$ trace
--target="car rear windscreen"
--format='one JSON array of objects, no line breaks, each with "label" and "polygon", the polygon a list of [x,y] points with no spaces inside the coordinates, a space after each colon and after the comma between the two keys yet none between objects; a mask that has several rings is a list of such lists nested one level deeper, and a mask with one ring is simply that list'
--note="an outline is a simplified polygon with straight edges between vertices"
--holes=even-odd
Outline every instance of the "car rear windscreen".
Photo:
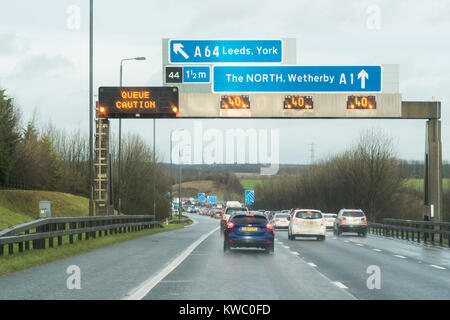
[{"label": "car rear windscreen", "polygon": [[245,225],[252,224],[252,225],[259,224],[265,224],[268,222],[266,218],[262,216],[251,216],[237,215],[239,216],[235,216],[232,221],[237,224],[241,225]]},{"label": "car rear windscreen", "polygon": [[320,212],[314,211],[300,211],[302,212],[297,212],[296,217],[296,218],[305,219],[318,219],[322,218],[322,214]]},{"label": "car rear windscreen", "polygon": [[235,208],[227,208],[226,210],[226,214],[230,215],[231,214],[235,212],[247,211],[246,208],[242,208],[239,207]]},{"label": "car rear windscreen", "polygon": [[357,211],[356,212],[350,211],[345,211],[343,214],[343,216],[350,217],[363,217],[365,216],[364,213]]},{"label": "car rear windscreen", "polygon": [[290,215],[278,215],[278,214],[274,216],[274,219],[285,219],[290,217]]}]

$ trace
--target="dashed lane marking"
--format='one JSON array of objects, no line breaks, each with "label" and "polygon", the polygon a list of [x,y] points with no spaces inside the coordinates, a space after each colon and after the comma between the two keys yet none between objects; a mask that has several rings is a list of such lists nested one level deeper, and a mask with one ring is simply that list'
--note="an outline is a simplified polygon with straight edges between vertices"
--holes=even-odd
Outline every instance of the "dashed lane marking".
[{"label": "dashed lane marking", "polygon": [[446,270],[446,268],[436,265],[430,265],[430,266],[435,268],[438,269],[442,270]]},{"label": "dashed lane marking", "polygon": [[406,257],[399,255],[394,255],[395,257],[403,259],[406,259]]},{"label": "dashed lane marking", "polygon": [[341,283],[342,282],[336,281],[332,283],[334,284],[340,288],[344,289],[348,289],[348,287]]}]

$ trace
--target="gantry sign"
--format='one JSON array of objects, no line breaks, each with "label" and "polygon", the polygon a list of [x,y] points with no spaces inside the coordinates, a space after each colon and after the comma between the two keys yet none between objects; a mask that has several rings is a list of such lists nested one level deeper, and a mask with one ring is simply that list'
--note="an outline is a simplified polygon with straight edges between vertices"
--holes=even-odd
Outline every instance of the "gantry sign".
[{"label": "gantry sign", "polygon": [[[399,87],[398,65],[377,64],[373,65],[311,66],[297,64],[296,40],[291,38],[274,39],[162,39],[162,49],[163,87],[155,88],[100,88],[98,117],[160,118],[169,117],[189,119],[200,118],[260,118],[281,119],[285,118],[312,119],[427,119],[425,199],[426,212],[434,212],[434,219],[441,220],[442,194],[442,164],[440,122],[440,102],[403,102]],[[165,94],[163,103],[146,104],[145,99],[156,98],[161,91]],[[146,97],[142,97],[142,91],[150,91]],[[107,90],[114,94],[106,95]]]},{"label": "gantry sign", "polygon": [[185,118],[402,118],[402,106],[401,95],[398,91],[398,67],[394,65],[328,66],[305,66],[296,64],[296,40],[291,38],[277,39],[163,39],[163,85],[175,85],[179,87],[179,111],[176,117]]}]

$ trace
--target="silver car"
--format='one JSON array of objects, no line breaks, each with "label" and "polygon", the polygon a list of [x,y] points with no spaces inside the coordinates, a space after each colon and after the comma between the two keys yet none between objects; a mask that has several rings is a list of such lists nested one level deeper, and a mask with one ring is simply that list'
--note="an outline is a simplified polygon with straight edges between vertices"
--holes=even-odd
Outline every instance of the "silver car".
[{"label": "silver car", "polygon": [[275,229],[286,229],[289,227],[289,223],[290,217],[289,213],[275,213],[275,214],[272,219],[272,225],[273,225]]},{"label": "silver car", "polygon": [[335,221],[333,230],[335,235],[340,236],[344,232],[349,232],[358,233],[358,237],[359,236],[367,237],[367,231],[368,227],[366,215],[364,213],[361,209],[341,209],[339,212],[337,217]]},{"label": "silver car", "polygon": [[325,219],[326,225],[326,229],[333,229],[335,221],[336,220],[337,214],[331,213],[324,213],[323,216]]}]

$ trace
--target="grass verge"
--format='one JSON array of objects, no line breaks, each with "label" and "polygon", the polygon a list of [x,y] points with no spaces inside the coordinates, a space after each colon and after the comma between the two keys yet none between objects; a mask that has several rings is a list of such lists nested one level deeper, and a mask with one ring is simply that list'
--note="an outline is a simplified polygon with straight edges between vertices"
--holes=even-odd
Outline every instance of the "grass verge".
[{"label": "grass verge", "polygon": [[254,190],[256,186],[262,183],[262,179],[240,179],[240,181],[244,189],[249,190]]},{"label": "grass verge", "polygon": [[134,232],[98,237],[94,239],[84,240],[77,240],[77,237],[74,237],[74,244],[69,244],[69,236],[64,236],[61,247],[57,245],[57,241],[54,241],[54,248],[48,248],[48,239],[46,240],[46,250],[33,250],[18,252],[18,244],[14,248],[14,254],[8,255],[6,246],[5,248],[5,256],[0,256],[0,276],[51,262],[91,251],[95,249],[134,239],[141,237],[159,233],[183,228],[183,227],[192,223],[191,221],[185,223],[164,225],[164,228],[159,228],[143,230],[138,232]]}]

